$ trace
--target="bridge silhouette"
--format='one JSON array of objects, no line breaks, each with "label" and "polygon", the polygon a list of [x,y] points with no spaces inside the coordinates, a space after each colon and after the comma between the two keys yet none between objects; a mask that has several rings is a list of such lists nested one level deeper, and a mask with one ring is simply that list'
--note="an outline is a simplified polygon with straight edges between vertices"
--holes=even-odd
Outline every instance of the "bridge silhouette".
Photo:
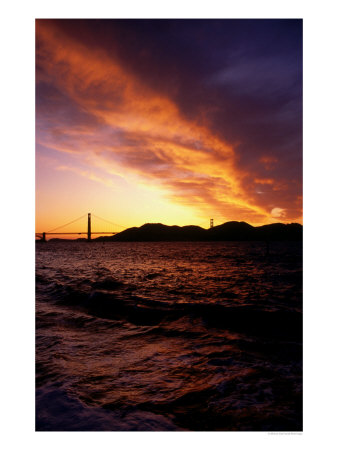
[{"label": "bridge silhouette", "polygon": [[[127,227],[119,225],[113,223],[107,220],[90,213],[89,213],[72,220],[72,221],[57,227],[53,229],[46,232],[40,232],[35,233],[35,237],[44,242],[46,242],[46,235],[87,235],[87,241],[91,241],[92,235],[115,235]],[[115,230],[106,231],[108,230],[100,231],[92,231],[91,226],[92,225],[91,220],[92,216],[98,219],[107,223],[111,226],[115,226]],[[57,231],[70,225],[86,217],[87,215],[87,231]],[[116,226],[122,229],[120,231],[116,231]]]},{"label": "bridge silhouette", "polygon": [[[114,223],[110,221],[90,213],[88,213],[77,218],[69,222],[46,232],[39,232],[35,233],[35,237],[42,242],[46,242],[46,236],[49,235],[87,235],[87,241],[91,241],[91,235],[113,235],[117,234],[127,228],[127,227],[120,225]],[[75,223],[85,218],[87,217],[87,231],[57,231]],[[115,227],[115,230],[92,231],[91,222],[92,216],[104,222],[111,227]],[[210,228],[214,227],[214,219],[210,219]],[[205,226],[206,222],[203,222],[204,223],[197,226]],[[116,227],[120,228],[120,230],[116,232]]]}]

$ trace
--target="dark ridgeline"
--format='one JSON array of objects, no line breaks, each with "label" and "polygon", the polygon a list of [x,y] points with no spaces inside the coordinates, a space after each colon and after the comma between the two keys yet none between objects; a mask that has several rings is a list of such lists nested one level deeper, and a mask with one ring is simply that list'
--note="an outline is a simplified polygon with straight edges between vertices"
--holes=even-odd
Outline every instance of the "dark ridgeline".
[{"label": "dark ridgeline", "polygon": [[158,223],[154,224],[149,223],[145,224],[140,227],[133,227],[125,230],[113,236],[105,236],[94,239],[100,241],[138,242],[175,241],[302,241],[303,228],[302,225],[296,223],[286,224],[278,223],[255,227],[243,222],[232,221],[211,228],[207,230],[197,226],[169,226]]}]

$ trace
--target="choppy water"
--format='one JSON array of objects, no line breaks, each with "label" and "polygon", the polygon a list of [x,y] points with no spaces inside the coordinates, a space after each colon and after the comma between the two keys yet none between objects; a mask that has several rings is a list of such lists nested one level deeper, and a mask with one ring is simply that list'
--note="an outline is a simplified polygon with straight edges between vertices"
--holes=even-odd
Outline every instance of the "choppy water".
[{"label": "choppy water", "polygon": [[265,244],[257,242],[193,243],[159,243],[47,242],[36,245],[36,430],[272,430],[302,430],[302,249],[300,243],[271,243],[269,256],[265,256]]}]

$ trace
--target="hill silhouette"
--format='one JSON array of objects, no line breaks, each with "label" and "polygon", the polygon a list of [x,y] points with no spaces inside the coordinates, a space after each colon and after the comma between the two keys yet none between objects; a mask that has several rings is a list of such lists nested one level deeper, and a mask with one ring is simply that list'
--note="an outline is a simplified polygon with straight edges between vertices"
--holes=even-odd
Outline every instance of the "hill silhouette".
[{"label": "hill silhouette", "polygon": [[158,223],[149,223],[145,224],[140,227],[133,227],[125,230],[113,236],[104,236],[96,238],[95,240],[104,241],[134,242],[181,241],[280,241],[289,240],[294,241],[298,241],[302,240],[303,226],[297,223],[285,224],[277,223],[255,227],[245,222],[240,222],[232,221],[214,227],[209,229],[205,229],[197,226],[169,226]]}]

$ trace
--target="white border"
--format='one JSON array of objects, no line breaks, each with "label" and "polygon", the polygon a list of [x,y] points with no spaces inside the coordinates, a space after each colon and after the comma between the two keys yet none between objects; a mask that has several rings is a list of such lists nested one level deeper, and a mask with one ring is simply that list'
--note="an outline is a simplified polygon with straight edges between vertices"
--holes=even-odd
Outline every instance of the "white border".
[{"label": "white border", "polygon": [[[1,383],[3,395],[1,409],[3,414],[2,433],[3,448],[14,449],[32,447],[36,449],[105,448],[102,446],[149,448],[170,448],[174,445],[181,447],[204,448],[212,446],[243,448],[275,449],[321,447],[334,448],[335,437],[337,393],[337,352],[334,344],[336,340],[337,303],[336,270],[337,246],[336,241],[337,205],[335,201],[337,170],[336,160],[337,144],[337,51],[336,16],[333,1],[261,1],[220,2],[211,0],[186,2],[180,0],[168,2],[142,1],[81,1],[60,0],[56,2],[38,1],[13,1],[2,6],[1,43],[1,83],[4,93],[1,109],[3,113],[2,166],[1,189],[3,201],[1,227],[4,252],[2,257],[5,288],[2,293],[2,374]],[[304,309],[305,315],[304,434],[230,433],[39,433],[34,432],[34,243],[34,107],[34,18],[102,17],[147,18],[165,17],[174,18],[304,18],[304,192],[305,270]]]}]

